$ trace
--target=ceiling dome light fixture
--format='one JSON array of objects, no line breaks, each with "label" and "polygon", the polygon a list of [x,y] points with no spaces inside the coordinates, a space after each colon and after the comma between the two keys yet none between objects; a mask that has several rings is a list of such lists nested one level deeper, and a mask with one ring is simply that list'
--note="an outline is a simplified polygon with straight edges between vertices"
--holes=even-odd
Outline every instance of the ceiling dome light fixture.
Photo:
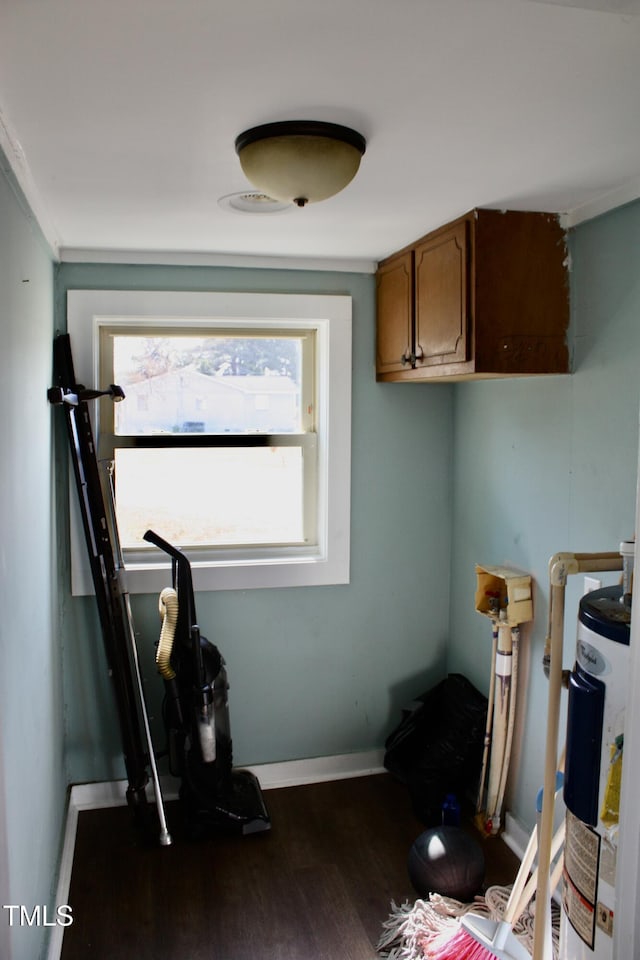
[{"label": "ceiling dome light fixture", "polygon": [[353,129],[336,124],[313,121],[287,121],[266,124],[248,129],[236,138],[235,145],[243,171],[251,183],[269,197],[301,206],[326,199],[340,192],[355,176],[366,147],[366,140]]}]

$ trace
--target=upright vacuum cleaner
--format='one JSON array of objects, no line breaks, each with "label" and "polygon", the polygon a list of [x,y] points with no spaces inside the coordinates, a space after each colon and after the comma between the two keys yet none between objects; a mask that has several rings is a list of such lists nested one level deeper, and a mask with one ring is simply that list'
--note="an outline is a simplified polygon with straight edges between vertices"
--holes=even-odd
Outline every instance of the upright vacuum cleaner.
[{"label": "upright vacuum cleaner", "polygon": [[228,703],[228,684],[224,660],[216,646],[201,635],[197,622],[190,564],[185,554],[149,529],[143,538],[170,555],[172,562],[172,585],[160,593],[161,630],[156,659],[165,687],[164,715],[171,773],[181,779],[180,798],[182,802],[188,831],[196,836],[211,829],[230,829],[247,835],[270,829],[270,821],[257,778],[250,771],[233,769]]}]

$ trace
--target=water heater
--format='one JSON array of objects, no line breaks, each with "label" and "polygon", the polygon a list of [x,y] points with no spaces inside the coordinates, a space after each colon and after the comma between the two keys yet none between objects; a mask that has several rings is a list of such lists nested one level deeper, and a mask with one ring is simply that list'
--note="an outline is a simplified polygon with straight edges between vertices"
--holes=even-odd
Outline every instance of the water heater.
[{"label": "water heater", "polygon": [[628,685],[631,599],[627,584],[595,590],[582,597],[579,608],[575,664],[569,678],[565,779],[566,831],[562,890],[561,953],[563,960],[611,960],[613,952],[619,802],[624,738],[624,711]]}]

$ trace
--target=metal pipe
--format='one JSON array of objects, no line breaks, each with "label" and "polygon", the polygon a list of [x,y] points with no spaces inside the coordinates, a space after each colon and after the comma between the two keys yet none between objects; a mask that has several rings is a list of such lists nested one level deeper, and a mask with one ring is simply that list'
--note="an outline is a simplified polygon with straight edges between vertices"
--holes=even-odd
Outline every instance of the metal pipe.
[{"label": "metal pipe", "polygon": [[501,815],[510,763],[514,731],[517,695],[520,634],[520,627],[517,625],[511,628],[512,650],[512,661],[509,708],[504,759],[500,779],[493,821],[493,834],[497,833],[501,823]]},{"label": "metal pipe", "polygon": [[160,825],[160,832],[159,841],[161,845],[166,846],[171,845],[172,841],[167,825],[161,788],[155,758],[154,748],[149,724],[140,669],[128,591],[126,587],[124,570],[121,566],[117,573],[121,595],[124,599],[129,627],[130,644],[139,697],[140,706],[149,754],[149,760],[154,788],[155,798]]},{"label": "metal pipe", "polygon": [[107,476],[109,495],[108,500],[116,566],[115,574],[119,593],[126,615],[131,654],[136,680],[140,711],[142,718],[147,745],[157,811],[160,824],[159,845],[166,846],[171,845],[172,839],[167,826],[161,787],[155,759],[155,754],[148,717],[140,668],[132,613],[121,546],[115,512],[114,465],[111,461],[107,466]]},{"label": "metal pipe", "polygon": [[[557,586],[562,589],[557,593],[555,603],[560,602],[564,607],[565,589],[568,576],[581,573],[615,571],[623,569],[623,561],[620,552],[590,553],[576,553],[560,552],[552,556],[549,561],[549,580],[550,586]],[[546,676],[549,676],[549,658],[551,645],[554,598],[553,589],[550,594],[549,607],[548,629],[543,656],[543,668]]]},{"label": "metal pipe", "polygon": [[494,670],[496,677],[496,690],[494,701],[491,752],[486,808],[487,824],[492,835],[498,832],[500,813],[498,798],[503,771],[509,760],[506,754],[509,712],[512,694],[512,631],[507,621],[505,611],[505,619],[498,622],[498,642]]},{"label": "metal pipe", "polygon": [[545,940],[549,933],[546,928],[548,919],[546,905],[550,895],[550,870],[555,801],[555,790],[557,763],[557,750],[562,680],[562,654],[564,627],[564,585],[552,584],[550,601],[553,611],[550,628],[549,671],[549,684],[542,811],[539,836],[537,905],[534,926],[533,960],[544,960]]},{"label": "metal pipe", "polygon": [[[491,743],[495,687],[495,665],[498,637],[498,622],[496,617],[492,622],[492,640],[490,685],[488,701],[481,774],[479,785],[476,809],[476,814],[480,817],[483,807],[488,767],[489,750]],[[480,828],[484,830],[485,825],[484,820]]]}]

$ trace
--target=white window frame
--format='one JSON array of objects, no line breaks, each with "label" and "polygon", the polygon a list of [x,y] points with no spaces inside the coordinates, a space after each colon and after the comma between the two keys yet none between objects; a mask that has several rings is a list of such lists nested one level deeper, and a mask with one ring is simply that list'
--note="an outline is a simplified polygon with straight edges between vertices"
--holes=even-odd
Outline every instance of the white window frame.
[{"label": "white window frame", "polygon": [[[307,327],[316,330],[316,371],[320,403],[318,411],[318,543],[309,547],[279,547],[272,551],[237,551],[219,559],[190,560],[195,590],[218,590],[341,584],[349,583],[350,569],[351,407],[352,302],[349,296],[329,295],[99,290],[75,290],[67,292],[67,328],[71,341],[76,379],[87,386],[105,386],[99,383],[99,327],[129,321],[137,326],[205,326],[212,323],[249,323],[254,327]],[[76,492],[71,483],[71,556],[72,594],[91,594],[93,589]],[[126,563],[128,588],[131,593],[156,593],[166,586],[170,560],[163,554],[143,562]],[[94,431],[98,422],[94,414]]]},{"label": "white window frame", "polygon": [[[177,326],[174,319],[150,325],[148,330],[138,327],[128,317],[109,325],[100,318],[98,334],[99,339],[100,375],[97,382],[110,383],[117,379],[113,367],[113,357],[108,350],[109,335],[128,331],[135,336],[161,336],[164,329],[171,335],[179,335],[183,329],[186,336],[202,333],[227,337],[236,334],[248,337],[290,335],[305,341],[301,355],[302,375],[305,382],[301,398],[300,422],[297,431],[274,434],[270,439],[274,446],[296,446],[302,454],[303,511],[303,544],[289,548],[289,556],[313,556],[317,548],[302,545],[318,544],[318,535],[322,538],[326,535],[322,528],[317,529],[319,509],[317,490],[318,468],[318,430],[316,424],[320,410],[316,387],[321,361],[316,349],[317,332],[315,320],[303,322],[263,320],[259,328],[247,326],[247,322],[238,320],[218,322],[207,318],[206,327],[188,328],[186,324]],[[286,544],[277,542],[273,545],[227,545],[183,547],[191,551],[192,562],[197,562],[198,558],[213,559],[221,558],[231,561],[253,557],[257,559],[280,559],[284,553]],[[113,406],[102,402],[96,411],[97,432],[99,436],[98,456],[106,461],[114,461],[116,448],[128,446],[127,441],[114,434]],[[124,551],[130,566],[143,561],[151,552],[147,545],[136,548],[130,547]],[[189,446],[196,442],[187,435],[180,437],[174,446]],[[217,445],[212,435],[210,449]],[[207,435],[203,433],[202,438],[209,447]],[[221,438],[220,448],[225,446],[225,438]]]}]

